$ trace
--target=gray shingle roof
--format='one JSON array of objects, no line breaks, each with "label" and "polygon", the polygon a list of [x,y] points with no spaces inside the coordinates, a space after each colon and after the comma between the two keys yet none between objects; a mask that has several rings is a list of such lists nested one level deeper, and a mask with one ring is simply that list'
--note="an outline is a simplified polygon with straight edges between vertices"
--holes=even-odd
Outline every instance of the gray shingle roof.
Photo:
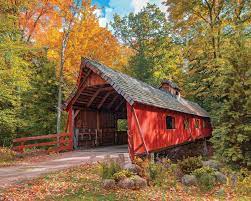
[{"label": "gray shingle roof", "polygon": [[167,81],[163,81],[162,84],[165,84],[163,83],[168,84],[173,88],[179,90],[179,88],[177,84],[169,80],[165,80]]},{"label": "gray shingle roof", "polygon": [[209,117],[208,113],[196,103],[186,100],[182,97],[178,98],[175,97],[169,93],[162,90],[156,88],[148,84],[138,80],[120,72],[114,70],[104,65],[92,60],[84,58],[85,65],[101,76],[104,79],[111,85],[112,85],[115,90],[124,97],[131,106],[135,102],[166,109],[168,109],[184,113],[191,114],[204,117]]}]

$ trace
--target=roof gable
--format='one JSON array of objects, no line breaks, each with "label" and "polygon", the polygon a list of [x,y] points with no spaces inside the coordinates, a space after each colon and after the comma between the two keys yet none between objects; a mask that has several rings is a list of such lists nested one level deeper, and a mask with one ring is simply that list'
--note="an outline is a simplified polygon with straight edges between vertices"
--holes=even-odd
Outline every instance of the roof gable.
[{"label": "roof gable", "polygon": [[169,93],[156,88],[148,84],[138,80],[120,72],[114,70],[104,65],[92,60],[85,58],[82,62],[82,68],[87,67],[97,74],[114,88],[118,93],[122,95],[129,104],[132,105],[136,102],[148,105],[157,107],[176,111],[184,113],[191,114],[204,117],[209,117],[208,113],[202,108],[198,104],[188,101],[183,98],[177,98],[173,96]]}]

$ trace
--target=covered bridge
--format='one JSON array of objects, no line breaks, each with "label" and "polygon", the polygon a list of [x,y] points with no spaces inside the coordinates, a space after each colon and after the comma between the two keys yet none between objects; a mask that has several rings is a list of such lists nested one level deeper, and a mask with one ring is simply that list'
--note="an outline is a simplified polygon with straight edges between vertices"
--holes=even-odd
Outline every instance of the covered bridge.
[{"label": "covered bridge", "polygon": [[[170,147],[210,136],[212,132],[210,120],[208,113],[197,104],[193,102],[186,100],[180,96],[180,91],[177,85],[170,81],[165,81],[159,89],[108,67],[95,61],[83,57],[81,64],[77,85],[73,92],[64,104],[65,110],[68,111],[68,119],[67,128],[74,138],[74,148],[90,147],[119,144],[128,144],[128,150],[132,159],[135,155],[146,154],[162,150]],[[118,131],[117,126],[117,122],[122,119],[127,120],[127,130],[123,131]]]}]

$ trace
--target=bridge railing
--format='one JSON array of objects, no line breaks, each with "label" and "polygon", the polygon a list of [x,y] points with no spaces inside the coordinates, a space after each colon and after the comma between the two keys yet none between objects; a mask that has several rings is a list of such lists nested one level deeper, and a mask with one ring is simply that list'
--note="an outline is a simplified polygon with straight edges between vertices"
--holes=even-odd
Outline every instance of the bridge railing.
[{"label": "bridge railing", "polygon": [[[18,152],[22,152],[26,149],[28,148],[41,147],[52,147],[53,150],[58,152],[61,151],[72,150],[73,148],[73,142],[72,138],[71,133],[62,133],[58,134],[52,134],[36,136],[27,137],[17,138],[13,140],[13,144],[15,145],[12,149]],[[58,141],[59,138],[59,143]],[[42,142],[40,141],[43,140]]]}]

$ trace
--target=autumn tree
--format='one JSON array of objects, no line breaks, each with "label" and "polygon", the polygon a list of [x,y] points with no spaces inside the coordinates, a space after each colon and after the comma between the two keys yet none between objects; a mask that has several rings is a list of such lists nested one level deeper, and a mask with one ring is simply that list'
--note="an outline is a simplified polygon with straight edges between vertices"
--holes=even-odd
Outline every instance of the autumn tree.
[{"label": "autumn tree", "polygon": [[177,82],[181,81],[182,73],[180,64],[182,63],[181,59],[180,50],[174,45],[170,30],[171,26],[168,22],[164,13],[155,5],[147,4],[140,12],[135,14],[133,13],[121,18],[118,14],[114,16],[114,21],[112,25],[116,36],[132,49],[134,50],[135,54],[134,56],[130,58],[129,64],[131,71],[130,73],[135,77],[150,83],[156,84],[163,79],[170,79]]},{"label": "autumn tree", "polygon": [[39,45],[48,47],[48,52],[49,58],[59,63],[58,73],[59,81],[58,115],[57,132],[60,131],[61,108],[62,98],[61,99],[62,91],[62,87],[64,87],[63,91],[69,92],[74,84],[78,74],[81,57],[85,56],[99,61],[110,66],[123,66],[126,62],[126,57],[122,56],[124,51],[130,52],[128,50],[120,45],[117,40],[107,28],[103,28],[99,26],[98,18],[96,16],[94,12],[96,8],[91,5],[90,1],[69,1],[61,3],[60,1],[55,3],[56,8],[53,15],[50,14],[48,18],[44,19],[51,19],[41,27],[43,28],[34,35],[34,39]]},{"label": "autumn tree", "polygon": [[16,136],[47,134],[55,132],[56,106],[55,90],[57,86],[56,80],[55,69],[56,65],[47,59],[46,49],[39,47],[27,41],[30,32],[25,32],[25,37],[23,30],[20,25],[24,10],[26,10],[31,1],[0,1],[0,20],[0,91],[0,144],[9,145],[14,137]]},{"label": "autumn tree", "polygon": [[21,9],[22,3],[21,1],[0,1],[0,137],[0,144],[8,143],[12,138],[17,131],[18,127],[22,126],[22,120],[16,115],[21,113],[22,101],[21,99],[24,92],[28,90],[30,86],[28,81],[30,73],[29,66],[29,62],[25,59],[25,55],[28,51],[28,47],[22,42],[20,33],[18,27],[18,20],[19,10]]},{"label": "autumn tree", "polygon": [[49,18],[49,16],[53,16],[53,10],[54,12],[56,0],[31,0],[29,1],[25,1],[22,6],[22,10],[20,10],[19,17],[19,29],[21,33],[21,36],[24,41],[29,42],[33,39],[33,35],[34,35],[39,31],[40,31],[44,23],[48,22]]},{"label": "autumn tree", "polygon": [[183,44],[183,52],[184,58],[187,62],[187,84],[185,85],[188,96],[198,102],[211,113],[214,125],[213,141],[217,155],[227,162],[244,165],[250,164],[250,151],[247,146],[250,141],[250,135],[247,134],[250,129],[247,110],[248,100],[248,95],[250,92],[250,71],[250,62],[246,59],[250,57],[250,36],[250,29],[251,9],[249,0],[234,1],[218,0],[192,1],[187,1],[167,0],[166,3],[168,9],[169,19],[174,25],[174,34],[179,37]]}]

